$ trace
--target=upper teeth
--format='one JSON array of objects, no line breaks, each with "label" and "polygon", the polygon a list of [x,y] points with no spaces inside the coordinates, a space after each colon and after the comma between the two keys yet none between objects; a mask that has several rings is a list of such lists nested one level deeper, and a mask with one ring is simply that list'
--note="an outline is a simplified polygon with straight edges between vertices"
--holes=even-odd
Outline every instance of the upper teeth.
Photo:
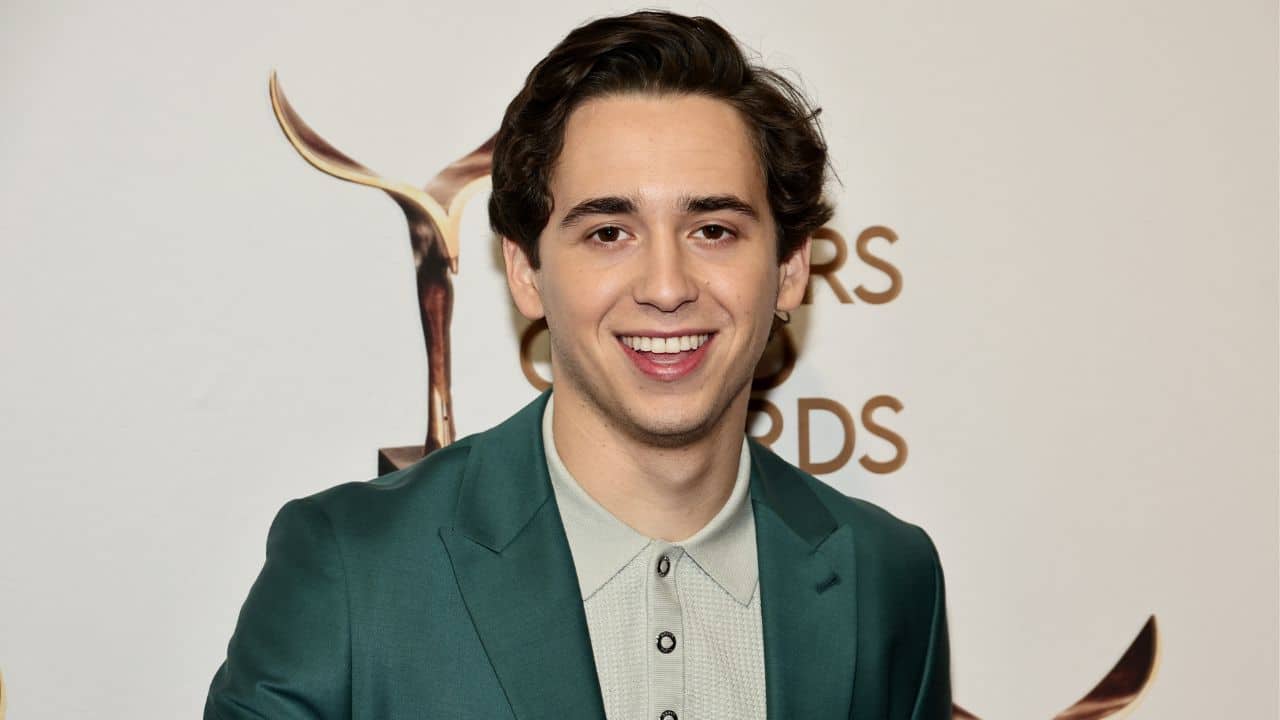
[{"label": "upper teeth", "polygon": [[709,334],[699,334],[673,337],[621,336],[622,342],[636,351],[659,353],[674,353],[697,349],[709,338]]}]

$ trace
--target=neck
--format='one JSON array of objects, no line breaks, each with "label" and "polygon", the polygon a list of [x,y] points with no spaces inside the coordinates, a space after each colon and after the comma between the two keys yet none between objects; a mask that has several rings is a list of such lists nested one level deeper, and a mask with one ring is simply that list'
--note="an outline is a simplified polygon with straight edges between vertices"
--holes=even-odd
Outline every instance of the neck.
[{"label": "neck", "polygon": [[712,430],[687,444],[671,447],[648,443],[622,430],[584,396],[566,385],[555,384],[552,429],[559,458],[584,490],[614,516],[643,535],[671,542],[686,540],[709,522],[722,507],[732,492],[739,465],[750,387],[744,387]]}]

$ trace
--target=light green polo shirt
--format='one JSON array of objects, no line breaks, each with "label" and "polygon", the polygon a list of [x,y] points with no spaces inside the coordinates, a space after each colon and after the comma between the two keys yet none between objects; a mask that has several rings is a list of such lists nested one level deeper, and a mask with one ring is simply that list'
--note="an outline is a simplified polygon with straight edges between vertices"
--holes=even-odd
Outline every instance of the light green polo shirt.
[{"label": "light green polo shirt", "polygon": [[754,516],[749,496],[750,457],[745,433],[734,487],[726,503],[704,527],[683,542],[673,543],[643,535],[622,522],[591,497],[567,470],[556,451],[552,432],[553,392],[542,417],[542,432],[548,469],[578,577],[598,676],[608,720],[765,720],[766,694]]}]

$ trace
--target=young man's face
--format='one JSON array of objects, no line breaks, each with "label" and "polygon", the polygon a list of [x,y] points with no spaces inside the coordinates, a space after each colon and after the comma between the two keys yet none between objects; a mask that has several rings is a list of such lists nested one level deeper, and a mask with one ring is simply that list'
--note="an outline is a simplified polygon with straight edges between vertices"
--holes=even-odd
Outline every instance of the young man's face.
[{"label": "young man's face", "polygon": [[741,115],[725,101],[694,95],[627,94],[590,100],[574,110],[567,122],[562,152],[549,182],[555,208],[539,239],[541,268],[533,271],[514,242],[504,241],[509,283],[518,308],[529,318],[546,317],[551,340],[553,382],[558,395],[569,393],[592,405],[611,426],[651,444],[678,447],[706,435],[735,401],[747,403],[754,368],[765,346],[775,309],[791,310],[801,302],[808,275],[809,243],[781,265],[762,170]]}]

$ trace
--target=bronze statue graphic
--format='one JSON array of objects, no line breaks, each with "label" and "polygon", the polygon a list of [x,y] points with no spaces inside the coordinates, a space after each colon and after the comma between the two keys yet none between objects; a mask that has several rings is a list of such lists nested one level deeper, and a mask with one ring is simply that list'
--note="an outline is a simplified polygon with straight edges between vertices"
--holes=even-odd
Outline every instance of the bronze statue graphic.
[{"label": "bronze statue graphic", "polygon": [[[416,269],[418,301],[428,360],[429,397],[427,435],[423,446],[385,448],[380,451],[380,474],[408,465],[455,440],[450,379],[450,329],[454,293],[450,274],[458,272],[460,217],[465,204],[475,193],[488,187],[492,155],[492,137],[475,150],[445,168],[421,189],[411,184],[386,180],[334,147],[309,127],[289,104],[273,71],[268,84],[273,111],[288,141],[307,162],[323,172],[343,180],[383,190],[401,207],[407,220]],[[1131,713],[1150,686],[1158,664],[1159,642],[1155,616],[1151,616],[1111,671],[1078,702],[1055,716],[1054,720],[1115,720]],[[952,718],[978,720],[975,715],[955,705]]]},{"label": "bronze statue graphic", "polygon": [[406,183],[387,180],[335,148],[307,125],[294,110],[283,93],[273,70],[269,82],[269,92],[275,116],[290,143],[307,162],[323,172],[343,180],[383,190],[399,205],[406,217],[416,270],[419,308],[428,360],[429,397],[427,434],[422,451],[415,460],[452,442],[456,435],[451,396],[450,334],[453,300],[452,273],[458,272],[461,211],[472,195],[488,186],[492,152],[492,137],[475,150],[444,169],[421,189]]},{"label": "bronze statue graphic", "polygon": [[[1155,616],[1150,616],[1136,637],[1114,666],[1093,689],[1070,707],[1054,716],[1053,720],[1118,720],[1131,714],[1150,687],[1155,675],[1159,658],[1159,641],[1157,625]],[[952,719],[957,720],[980,720],[978,716],[954,704]]]}]

